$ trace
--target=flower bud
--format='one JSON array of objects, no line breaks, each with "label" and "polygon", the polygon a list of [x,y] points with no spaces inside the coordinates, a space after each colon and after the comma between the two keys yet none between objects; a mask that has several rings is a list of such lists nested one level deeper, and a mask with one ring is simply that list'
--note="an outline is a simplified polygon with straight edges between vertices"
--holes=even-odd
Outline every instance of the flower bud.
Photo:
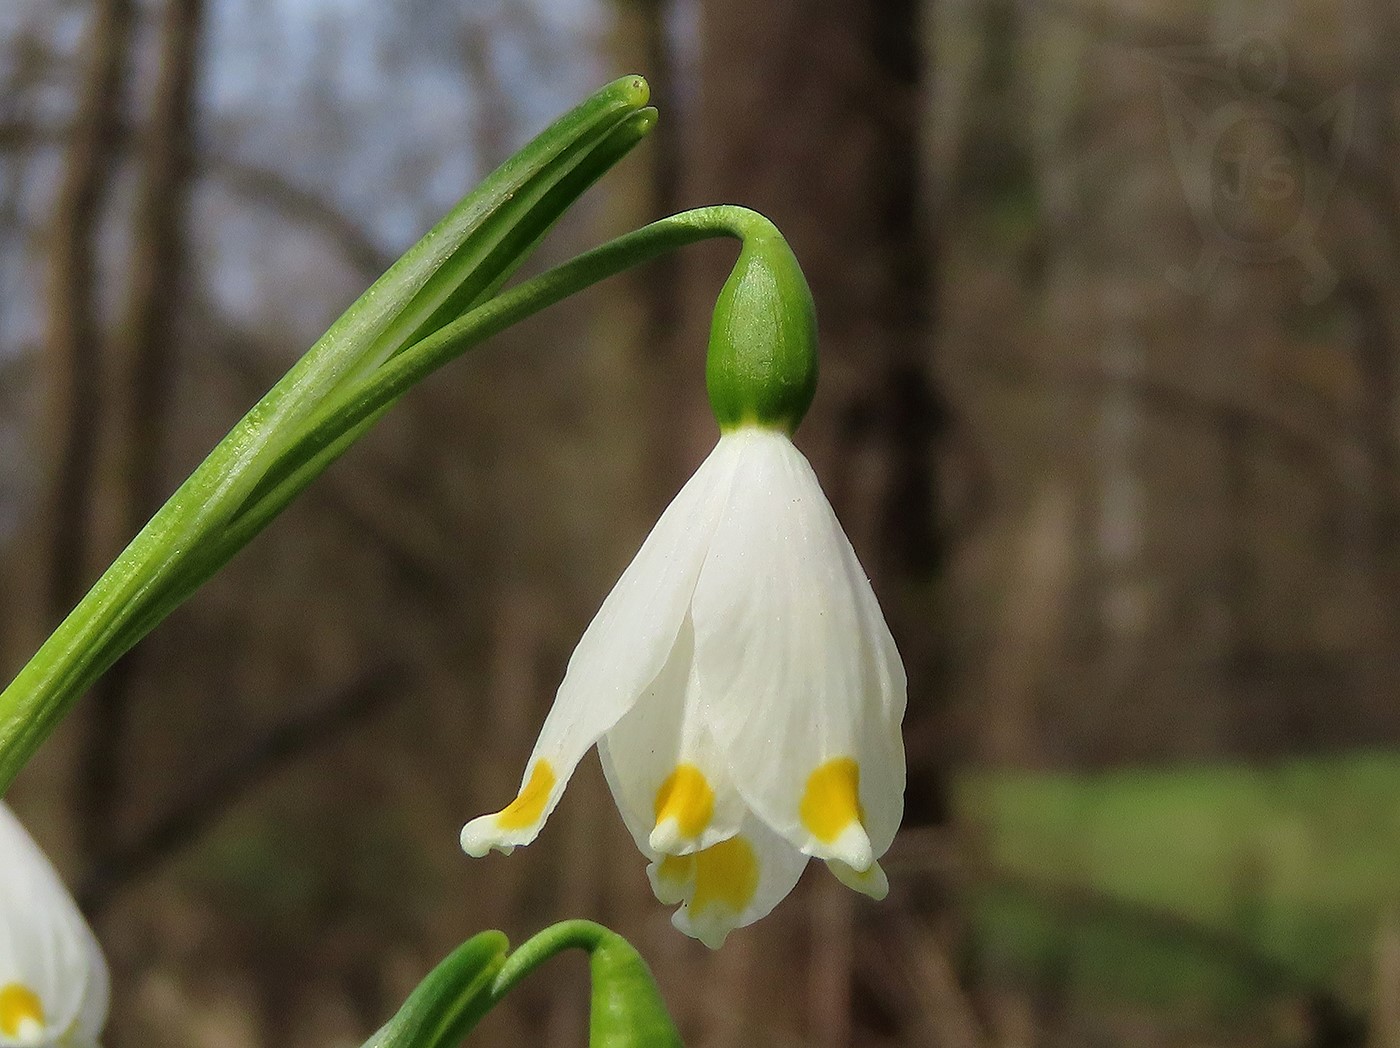
[{"label": "flower bud", "polygon": [[624,938],[608,932],[590,952],[592,991],[590,1030],[590,1048],[681,1048],[682,1043],[645,961]]},{"label": "flower bud", "polygon": [[793,433],[814,397],[818,373],[815,308],[809,286],[787,242],[770,226],[770,231],[747,236],[738,259],[717,300],[713,316],[705,377],[712,410],[723,431],[753,424]]}]

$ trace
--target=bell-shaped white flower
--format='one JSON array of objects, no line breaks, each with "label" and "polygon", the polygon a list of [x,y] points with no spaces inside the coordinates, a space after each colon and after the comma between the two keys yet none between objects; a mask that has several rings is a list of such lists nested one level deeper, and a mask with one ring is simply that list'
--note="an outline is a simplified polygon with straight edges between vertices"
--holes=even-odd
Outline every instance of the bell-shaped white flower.
[{"label": "bell-shaped white flower", "polygon": [[95,1048],[107,1015],[109,991],[108,972],[97,942],[52,865],[6,806],[0,802],[0,1048]]},{"label": "bell-shaped white flower", "polygon": [[906,703],[903,666],[871,587],[810,466],[783,431],[749,424],[731,429],[672,502],[586,631],[573,655],[514,802],[499,812],[473,820],[462,830],[462,847],[474,857],[528,843],[536,837],[581,758],[597,742],[606,777],[626,824],[646,857],[655,894],[665,904],[680,904],[673,921],[679,929],[716,948],[730,931],[765,916],[793,888],[810,856],[823,860],[843,882],[878,899],[889,887],[877,861],[890,845],[901,819],[905,769],[900,725]]}]

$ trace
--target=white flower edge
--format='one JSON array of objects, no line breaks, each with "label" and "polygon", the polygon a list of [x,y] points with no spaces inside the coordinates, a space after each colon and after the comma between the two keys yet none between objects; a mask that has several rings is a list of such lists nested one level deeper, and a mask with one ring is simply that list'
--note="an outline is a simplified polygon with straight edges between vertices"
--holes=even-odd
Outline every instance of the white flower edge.
[{"label": "white flower edge", "polygon": [[109,974],[98,943],[54,867],[6,805],[0,802],[0,1048],[95,1048],[106,1019],[109,1002]]}]

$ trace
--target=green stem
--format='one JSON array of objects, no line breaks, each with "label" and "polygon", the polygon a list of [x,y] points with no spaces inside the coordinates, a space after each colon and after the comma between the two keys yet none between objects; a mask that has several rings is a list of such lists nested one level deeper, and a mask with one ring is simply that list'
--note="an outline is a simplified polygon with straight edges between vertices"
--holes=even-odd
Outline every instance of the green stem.
[{"label": "green stem", "polygon": [[[348,390],[332,411],[312,421],[290,445],[294,461],[308,462],[335,447],[348,430],[378,416],[417,382],[488,338],[582,290],[672,250],[708,239],[730,236],[753,248],[768,240],[782,241],[781,234],[766,217],[741,206],[715,205],[672,215],[622,236],[492,298],[385,363],[360,386]],[[234,527],[251,527],[253,535],[291,499],[273,490],[245,508]]]},{"label": "green stem", "polygon": [[170,595],[172,605],[183,599],[268,525],[284,508],[418,382],[492,336],[582,290],[676,248],[716,237],[733,237],[751,245],[781,235],[767,218],[744,207],[721,205],[691,210],[663,219],[618,238],[494,297],[390,359],[358,386],[348,392],[288,443],[283,462],[294,464],[285,470],[269,469],[268,480],[235,515],[203,559],[208,568],[182,580],[184,592]]},{"label": "green stem", "polygon": [[569,949],[578,948],[590,954],[606,941],[616,937],[608,928],[591,921],[574,918],[555,924],[538,933],[509,954],[493,980],[491,991],[492,1007],[508,994],[516,985],[555,955]]},{"label": "green stem", "polygon": [[588,920],[568,920],[547,928],[508,954],[505,937],[498,931],[482,932],[457,949],[426,977],[391,1020],[364,1044],[363,1048],[454,1048],[523,980],[555,955],[574,948],[588,954],[591,988],[589,1039],[590,1048],[684,1048],[647,964],[630,942],[606,928]]},{"label": "green stem", "polygon": [[682,1048],[682,1042],[647,965],[635,948],[618,934],[588,920],[568,920],[545,929],[508,956],[495,975],[489,991],[489,1000],[480,1006],[478,1016],[495,1006],[511,989],[543,963],[566,949],[579,948],[589,955],[591,990],[589,1043],[592,1048]]}]

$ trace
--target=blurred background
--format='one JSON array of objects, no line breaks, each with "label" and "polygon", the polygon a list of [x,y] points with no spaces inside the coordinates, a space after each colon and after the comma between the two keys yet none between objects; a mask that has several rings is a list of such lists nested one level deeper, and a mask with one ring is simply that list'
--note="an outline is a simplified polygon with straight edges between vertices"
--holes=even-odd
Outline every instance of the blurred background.
[{"label": "blurred background", "polygon": [[[517,941],[563,916],[596,917],[629,935],[650,961],[692,1047],[1400,1046],[1400,278],[1400,11],[1388,0],[441,0],[6,0],[0,7],[0,647],[8,678],[184,474],[368,283],[486,171],[593,87],[632,70],[650,78],[662,124],[549,238],[545,263],[686,205],[740,201],[768,213],[786,233],[811,277],[823,332],[823,386],[800,437],[874,581],[910,670],[908,820],[888,860],[892,897],[875,906],[810,870],[793,898],[715,955],[671,930],[590,756],[539,842],[509,859],[466,860],[456,845],[461,822],[509,800],[573,643],[667,501],[712,446],[701,367],[708,312],[734,250],[701,245],[562,305],[424,383],[213,582],[106,677],[26,770],[8,798],[69,877],[107,948],[116,984],[108,1048],[356,1047],[439,957],[478,928],[501,927]],[[585,1042],[585,965],[562,959],[512,996],[472,1043],[566,1047]]]}]

